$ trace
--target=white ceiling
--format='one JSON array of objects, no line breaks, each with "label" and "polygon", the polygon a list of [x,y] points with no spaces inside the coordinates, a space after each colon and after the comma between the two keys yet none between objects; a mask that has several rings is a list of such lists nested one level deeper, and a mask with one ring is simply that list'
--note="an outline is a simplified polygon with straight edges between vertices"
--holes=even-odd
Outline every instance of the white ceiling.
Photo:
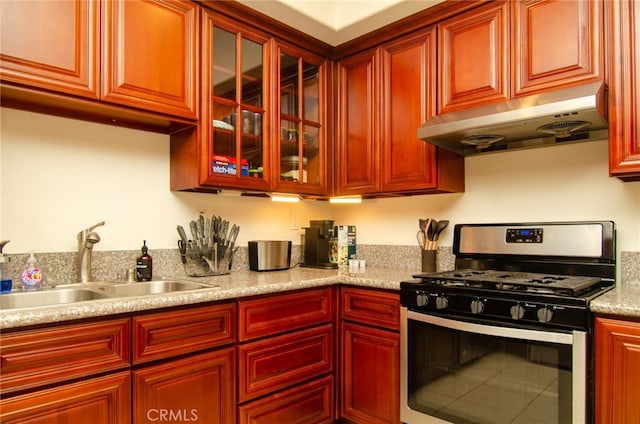
[{"label": "white ceiling", "polygon": [[237,0],[241,3],[320,40],[332,46],[337,46],[383,26],[433,6],[445,0]]}]

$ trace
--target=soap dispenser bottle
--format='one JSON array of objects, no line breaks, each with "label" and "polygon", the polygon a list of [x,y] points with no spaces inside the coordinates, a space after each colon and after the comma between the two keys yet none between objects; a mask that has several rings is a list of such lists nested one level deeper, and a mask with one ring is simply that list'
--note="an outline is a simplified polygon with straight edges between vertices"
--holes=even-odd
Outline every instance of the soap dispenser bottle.
[{"label": "soap dispenser bottle", "polygon": [[153,265],[152,257],[148,253],[148,248],[146,245],[146,241],[144,239],[142,249],[142,255],[137,258],[136,265],[136,281],[150,281],[152,278],[152,263]]},{"label": "soap dispenser bottle", "polygon": [[34,291],[40,289],[44,278],[42,273],[40,269],[36,265],[36,260],[33,252],[31,252],[29,257],[27,261],[27,266],[21,275],[22,285],[23,291]]}]

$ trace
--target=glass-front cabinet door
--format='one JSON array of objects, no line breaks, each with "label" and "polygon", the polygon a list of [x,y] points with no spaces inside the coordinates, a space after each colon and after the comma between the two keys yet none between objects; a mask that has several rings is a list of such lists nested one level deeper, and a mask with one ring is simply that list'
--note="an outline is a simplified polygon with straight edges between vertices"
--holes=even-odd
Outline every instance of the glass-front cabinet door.
[{"label": "glass-front cabinet door", "polygon": [[279,94],[275,100],[277,115],[273,143],[274,169],[273,186],[275,191],[314,195],[327,195],[326,149],[327,139],[325,95],[326,87],[326,64],[324,59],[292,47],[278,44],[276,50],[278,86],[275,92]]},{"label": "glass-front cabinet door", "polygon": [[202,145],[201,175],[206,176],[205,185],[254,190],[269,190],[270,177],[269,172],[268,126],[269,112],[269,37],[254,30],[232,22],[206,11],[204,17],[203,73],[206,83],[203,111],[204,120],[202,130],[206,141]]}]

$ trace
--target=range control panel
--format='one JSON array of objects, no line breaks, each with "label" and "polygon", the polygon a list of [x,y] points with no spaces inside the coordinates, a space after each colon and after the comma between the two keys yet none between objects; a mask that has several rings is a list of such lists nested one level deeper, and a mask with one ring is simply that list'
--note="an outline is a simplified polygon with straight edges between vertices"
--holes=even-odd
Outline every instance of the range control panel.
[{"label": "range control panel", "polygon": [[506,233],[506,243],[543,243],[543,228],[507,228]]}]

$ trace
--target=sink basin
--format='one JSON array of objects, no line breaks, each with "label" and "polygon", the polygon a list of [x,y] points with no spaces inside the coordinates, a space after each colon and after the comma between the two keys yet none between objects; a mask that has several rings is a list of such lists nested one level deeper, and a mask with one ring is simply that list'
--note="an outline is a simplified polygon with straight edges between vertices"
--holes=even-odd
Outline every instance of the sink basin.
[{"label": "sink basin", "polygon": [[187,281],[162,280],[143,282],[106,284],[95,288],[107,294],[112,297],[125,296],[135,296],[177,292],[184,291],[207,288],[215,288],[216,286]]},{"label": "sink basin", "polygon": [[9,293],[0,295],[0,309],[9,309],[24,308],[62,304],[74,303],[84,301],[109,298],[109,295],[85,288],[66,288],[62,289],[57,289],[26,292]]}]

